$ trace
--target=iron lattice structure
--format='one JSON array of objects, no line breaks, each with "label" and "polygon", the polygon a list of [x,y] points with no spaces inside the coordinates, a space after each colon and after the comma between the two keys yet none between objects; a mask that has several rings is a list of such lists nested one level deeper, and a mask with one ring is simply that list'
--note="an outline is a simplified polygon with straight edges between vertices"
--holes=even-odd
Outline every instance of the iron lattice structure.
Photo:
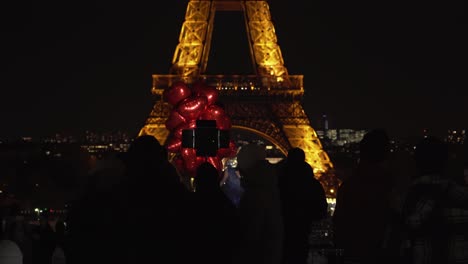
[{"label": "iron lattice structure", "polygon": [[[165,124],[172,107],[162,99],[163,90],[169,87],[173,82],[182,80],[189,84],[202,79],[208,84],[217,87],[219,94],[219,100],[223,103],[226,113],[230,116],[233,128],[247,130],[257,134],[270,141],[286,155],[288,150],[292,147],[300,147],[306,152],[306,161],[314,168],[314,172],[328,190],[332,189],[336,190],[337,180],[334,176],[334,168],[307,116],[301,104],[304,92],[302,75],[289,75],[284,63],[267,1],[249,0],[245,1],[201,0],[190,0],[187,6],[185,18],[173,59],[169,75],[154,74],[152,92],[157,99],[144,127],[140,130],[139,135],[149,134],[154,136],[161,142],[166,142],[170,131],[166,129]],[[253,66],[256,75],[205,75],[216,12],[224,10],[243,12]]]}]

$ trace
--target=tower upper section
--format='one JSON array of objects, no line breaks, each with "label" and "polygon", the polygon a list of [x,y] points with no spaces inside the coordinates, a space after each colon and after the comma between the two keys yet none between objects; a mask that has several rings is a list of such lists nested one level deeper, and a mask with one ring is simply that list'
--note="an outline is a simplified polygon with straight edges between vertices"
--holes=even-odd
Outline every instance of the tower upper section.
[{"label": "tower upper section", "polygon": [[248,37],[252,63],[259,83],[277,87],[292,88],[297,88],[302,89],[302,87],[294,87],[298,82],[291,81],[284,63],[280,47],[277,43],[277,39],[274,26],[272,22],[268,4],[267,1],[254,0],[240,1],[216,0],[212,1],[206,0],[191,0],[188,4],[184,21],[172,62],[171,73],[182,77],[187,81],[195,80],[205,73],[208,60],[216,11],[241,11],[244,15],[245,24]]}]

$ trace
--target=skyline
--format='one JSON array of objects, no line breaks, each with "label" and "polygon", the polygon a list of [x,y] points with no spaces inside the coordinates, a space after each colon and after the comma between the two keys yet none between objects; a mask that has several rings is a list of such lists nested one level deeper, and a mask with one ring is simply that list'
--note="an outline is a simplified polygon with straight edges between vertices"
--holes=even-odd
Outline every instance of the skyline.
[{"label": "skyline", "polygon": [[[303,74],[305,93],[303,105],[315,129],[323,112],[328,115],[331,127],[365,129],[384,127],[392,136],[413,135],[424,128],[436,131],[450,129],[468,128],[465,116],[468,112],[467,97],[461,89],[467,87],[466,72],[466,9],[462,1],[439,4],[377,3],[371,2],[334,4],[325,1],[291,4],[284,1],[269,1],[272,18],[288,74]],[[143,125],[152,108],[151,74],[168,74],[181,29],[187,1],[171,1],[167,3],[112,3],[100,2],[89,5],[76,6],[71,3],[54,2],[40,3],[35,2],[7,3],[1,18],[3,65],[1,80],[3,98],[0,108],[1,136],[45,136],[57,132],[77,134],[87,130],[121,130],[136,134]],[[207,71],[215,73],[247,73],[251,68],[245,31],[238,14],[222,14],[216,16],[212,47]]]}]

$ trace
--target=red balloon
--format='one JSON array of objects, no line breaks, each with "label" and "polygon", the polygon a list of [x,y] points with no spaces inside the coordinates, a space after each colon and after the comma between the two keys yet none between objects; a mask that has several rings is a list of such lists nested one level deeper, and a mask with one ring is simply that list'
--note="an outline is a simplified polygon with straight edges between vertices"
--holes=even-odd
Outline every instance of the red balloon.
[{"label": "red balloon", "polygon": [[221,119],[220,117],[218,121],[217,119],[217,128],[223,130],[227,130],[231,129],[232,125],[230,117],[229,117],[226,115],[224,115]]},{"label": "red balloon", "polygon": [[196,119],[205,108],[206,108],[207,104],[207,98],[204,96],[192,96],[190,97],[185,99],[181,102],[180,103],[177,109],[181,116],[189,120]]},{"label": "red balloon", "polygon": [[178,113],[176,109],[173,109],[170,114],[170,115],[166,121],[165,124],[166,128],[171,131],[172,130],[183,123],[187,122],[186,121],[185,118]]},{"label": "red balloon", "polygon": [[218,96],[219,98],[218,91],[215,87],[211,86],[204,86],[198,91],[193,90],[199,95],[201,95],[206,96],[208,101],[208,105],[212,105],[218,101]]},{"label": "red balloon", "polygon": [[181,138],[172,137],[169,141],[166,148],[168,152],[175,153],[179,152],[181,148],[182,144]]},{"label": "red balloon", "polygon": [[210,105],[200,114],[199,119],[208,120],[216,120],[217,126],[218,128],[218,124],[224,122],[225,113],[223,108],[219,106],[215,105]]},{"label": "red balloon", "polygon": [[221,161],[225,157],[232,157],[236,155],[237,149],[233,140],[231,140],[228,148],[223,148],[218,150],[217,156],[213,157],[197,157],[195,148],[182,148],[182,131],[185,129],[192,129],[196,128],[196,119],[209,120],[216,120],[218,129],[229,130],[232,126],[231,121],[221,106],[215,104],[218,99],[218,91],[214,86],[209,86],[201,80],[196,82],[189,88],[185,82],[176,82],[169,88],[164,91],[163,96],[164,100],[174,107],[165,123],[167,129],[171,131],[171,136],[166,147],[169,153],[178,153],[173,162],[177,169],[183,174],[193,177],[199,165],[206,161],[210,162],[221,174],[223,166]]},{"label": "red balloon", "polygon": [[174,82],[170,87],[163,91],[163,99],[173,106],[175,106],[184,99],[188,98],[192,93],[191,89],[184,82],[180,81],[176,82]]},{"label": "red balloon", "polygon": [[182,148],[180,153],[182,158],[183,158],[185,162],[187,159],[196,157],[196,150],[192,148]]},{"label": "red balloon", "polygon": [[181,153],[181,155],[184,161],[185,167],[186,170],[190,172],[194,172],[200,164],[204,162],[206,160],[202,157],[197,157],[196,154],[196,150],[192,148],[182,148]]},{"label": "red balloon", "polygon": [[176,156],[175,156],[172,162],[176,168],[179,173],[183,174],[183,173],[185,169],[185,163],[181,155],[179,154]]},{"label": "red balloon", "polygon": [[211,105],[217,102],[219,97],[217,88],[216,87],[207,85],[205,82],[201,81],[196,81],[192,86],[192,90],[194,94],[206,96],[208,100],[208,105]]},{"label": "red balloon", "polygon": [[173,134],[172,132],[173,137],[181,139],[182,137],[182,131],[185,129],[192,129],[196,127],[196,120],[191,120],[187,123],[183,123],[178,126],[177,127],[173,129]]},{"label": "red balloon", "polygon": [[234,141],[232,140],[230,140],[228,148],[222,148],[218,149],[217,155],[222,158],[227,157],[231,158],[236,156],[237,152],[237,147]]},{"label": "red balloon", "polygon": [[231,155],[231,149],[229,148],[219,148],[217,151],[217,156],[221,158],[228,157]]},{"label": "red balloon", "polygon": [[229,144],[229,148],[231,151],[229,152],[231,152],[229,156],[229,157],[233,157],[236,156],[238,148],[233,140],[230,140]]},{"label": "red balloon", "polygon": [[211,163],[218,171],[219,176],[221,176],[222,169],[223,167],[221,159],[217,156],[213,157],[209,157],[207,158],[209,163]]}]

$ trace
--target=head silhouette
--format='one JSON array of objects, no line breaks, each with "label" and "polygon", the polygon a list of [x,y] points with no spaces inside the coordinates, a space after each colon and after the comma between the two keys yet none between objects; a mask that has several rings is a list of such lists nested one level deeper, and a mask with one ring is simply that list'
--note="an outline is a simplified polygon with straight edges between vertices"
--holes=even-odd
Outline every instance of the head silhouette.
[{"label": "head silhouette", "polygon": [[441,140],[435,137],[428,137],[421,140],[416,146],[414,156],[416,164],[418,168],[422,174],[435,173],[439,173],[443,171],[448,160],[448,148],[446,144]]},{"label": "head silhouette", "polygon": [[305,160],[305,153],[302,149],[298,147],[294,147],[288,151],[288,155],[287,157],[288,161],[293,162],[304,162]]},{"label": "head silhouette", "polygon": [[195,181],[196,191],[199,192],[212,192],[219,189],[219,175],[218,171],[212,164],[208,162],[203,162],[205,163],[200,164],[196,171]]},{"label": "head silhouette", "polygon": [[130,147],[128,151],[124,157],[125,162],[130,165],[135,164],[139,164],[158,163],[164,160],[165,156],[165,151],[159,142],[154,136],[148,135],[144,135],[136,138]]},{"label": "head silhouette", "polygon": [[388,158],[389,150],[389,139],[387,133],[382,129],[375,129],[365,134],[359,145],[360,151],[360,158],[362,161],[366,161],[374,163],[382,162]]}]

